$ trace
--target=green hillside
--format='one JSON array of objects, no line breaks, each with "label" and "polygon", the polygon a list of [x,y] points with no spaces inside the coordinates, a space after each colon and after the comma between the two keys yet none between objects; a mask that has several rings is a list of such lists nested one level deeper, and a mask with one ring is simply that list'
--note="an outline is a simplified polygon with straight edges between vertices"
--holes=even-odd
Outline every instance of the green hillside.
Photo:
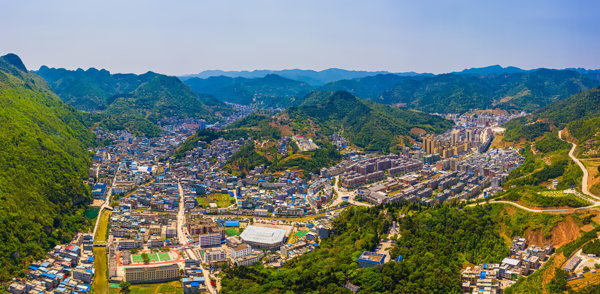
[{"label": "green hillside", "polygon": [[551,104],[533,113],[534,119],[547,118],[549,122],[563,125],[576,120],[587,119],[600,116],[600,86],[574,95],[568,98]]},{"label": "green hillside", "polygon": [[597,126],[600,115],[600,86],[589,90],[578,93],[567,98],[550,104],[534,112],[528,117],[524,117],[510,122],[504,125],[507,129],[505,139],[510,141],[514,141],[521,138],[525,138],[530,141],[535,138],[541,136],[550,131],[555,127],[561,129],[566,126],[570,135],[578,139],[580,143],[593,137],[600,130]]},{"label": "green hillside", "polygon": [[269,74],[262,78],[249,79],[241,78],[232,78],[223,76],[204,79],[196,78],[188,79],[183,81],[188,85],[196,92],[214,95],[218,100],[246,105],[256,105],[262,107],[275,107],[284,108],[296,104],[297,97],[301,97],[307,94],[313,88],[308,83],[289,79],[273,74]]},{"label": "green hillside", "polygon": [[83,230],[89,223],[83,214],[85,205],[91,200],[89,188],[83,184],[90,163],[90,155],[85,147],[94,143],[94,137],[85,124],[83,114],[64,102],[53,93],[47,82],[36,74],[28,72],[18,56],[12,54],[0,57],[0,265],[0,280],[7,280],[13,275],[22,272],[22,267],[35,258],[40,258],[57,244],[71,241],[74,232]]},{"label": "green hillside", "polygon": [[127,128],[138,135],[153,137],[160,135],[161,129],[155,124],[160,118],[176,116],[185,117],[196,117],[205,119],[209,121],[217,121],[233,113],[233,109],[209,95],[199,94],[194,92],[177,78],[163,75],[157,75],[149,81],[141,85],[130,94],[114,96],[107,100],[108,104],[107,108],[100,113],[92,114],[92,121],[110,130]]},{"label": "green hillside", "polygon": [[[290,107],[279,116],[289,116],[289,120],[282,122],[289,124],[296,134],[310,134],[314,132],[317,136],[327,137],[336,132],[347,138],[351,143],[366,150],[387,152],[397,150],[400,140],[400,136],[417,136],[411,132],[411,128],[420,128],[428,132],[441,133],[452,127],[453,123],[440,117],[412,110],[396,108],[366,100],[360,99],[345,91],[336,92],[316,92],[305,98],[305,105]],[[310,96],[317,95],[317,99]]]},{"label": "green hillside", "polygon": [[42,66],[38,73],[47,80],[63,100],[82,110],[91,110],[96,111],[89,115],[91,122],[110,130],[128,129],[136,135],[152,137],[159,136],[162,131],[156,124],[158,119],[172,116],[204,118],[208,121],[220,121],[221,117],[231,115],[234,109],[210,95],[196,93],[177,78],[150,72],[141,75],[129,74],[111,74],[107,71],[94,69],[71,71],[63,69],[56,69]]}]

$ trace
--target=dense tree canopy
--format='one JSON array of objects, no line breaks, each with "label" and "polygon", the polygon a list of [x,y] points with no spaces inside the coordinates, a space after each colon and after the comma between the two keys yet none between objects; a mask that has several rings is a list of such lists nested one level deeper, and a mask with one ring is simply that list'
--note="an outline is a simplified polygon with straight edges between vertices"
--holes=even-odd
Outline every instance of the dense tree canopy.
[{"label": "dense tree canopy", "polygon": [[91,200],[90,190],[83,182],[87,175],[87,170],[91,163],[91,159],[86,147],[94,143],[94,137],[84,122],[83,114],[60,100],[42,78],[15,65],[21,63],[19,58],[14,54],[12,59],[0,58],[0,130],[0,265],[0,280],[6,280],[15,274],[21,273],[24,266],[33,259],[43,257],[45,253],[57,244],[69,242],[72,238],[75,231],[81,231],[90,223],[83,214],[85,205]]},{"label": "dense tree canopy", "polygon": [[[361,287],[361,293],[461,293],[460,268],[466,262],[498,262],[509,253],[508,248],[498,233],[498,224],[489,216],[490,206],[461,209],[447,207],[427,208],[406,203],[367,208],[363,207],[354,207],[344,210],[333,222],[334,238],[324,238],[315,251],[293,259],[279,269],[264,268],[260,262],[252,267],[236,267],[225,270],[225,276],[222,282],[222,293],[345,293],[342,287],[347,281]],[[377,245],[382,235],[386,234],[393,220],[398,221],[400,228],[398,242],[391,251],[391,257],[403,256],[404,261],[399,262],[391,261],[378,268],[358,268],[357,259],[363,251],[372,251]]]}]

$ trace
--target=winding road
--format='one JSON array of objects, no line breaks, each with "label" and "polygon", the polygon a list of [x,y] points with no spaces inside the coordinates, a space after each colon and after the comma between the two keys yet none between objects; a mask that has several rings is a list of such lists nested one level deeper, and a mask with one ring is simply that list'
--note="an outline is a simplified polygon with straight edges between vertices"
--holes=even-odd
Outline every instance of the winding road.
[{"label": "winding road", "polygon": [[[587,170],[581,161],[574,156],[574,153],[576,149],[576,144],[572,143],[572,147],[569,153],[570,158],[581,168],[583,172],[582,189],[583,193],[592,198],[596,200],[600,201],[600,197],[598,197],[590,193],[588,189],[588,174]],[[559,133],[559,137],[562,141],[562,129]],[[598,202],[596,202],[596,205],[598,205]]]},{"label": "winding road", "polygon": [[[572,147],[568,154],[571,159],[580,167],[583,172],[582,185],[582,190],[584,194],[592,199],[587,198],[586,200],[594,204],[578,208],[564,209],[540,209],[540,210],[528,208],[513,202],[507,201],[494,201],[490,203],[498,203],[509,204],[530,212],[539,213],[569,213],[580,210],[593,208],[600,211],[600,209],[594,207],[600,205],[600,198],[590,193],[587,186],[588,180],[588,174],[587,170],[580,160],[576,158],[574,154],[577,147],[575,143],[568,142],[572,143]],[[558,134],[560,140],[567,141],[562,139],[562,130]],[[479,205],[484,203],[475,203],[468,206],[474,206]]]}]

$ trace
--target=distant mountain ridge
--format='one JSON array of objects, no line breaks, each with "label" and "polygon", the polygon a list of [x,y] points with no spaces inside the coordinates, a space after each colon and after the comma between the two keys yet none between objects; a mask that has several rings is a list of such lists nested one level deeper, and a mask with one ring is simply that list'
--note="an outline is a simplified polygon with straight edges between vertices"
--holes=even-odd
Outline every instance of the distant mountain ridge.
[{"label": "distant mountain ridge", "polygon": [[297,97],[302,97],[311,91],[313,87],[307,83],[282,77],[275,74],[269,74],[264,77],[251,79],[243,78],[233,78],[224,76],[214,77],[210,77],[205,79],[197,78],[193,78],[183,81],[193,90],[198,93],[213,95],[219,100],[234,103],[248,105],[256,105],[263,108],[272,107],[285,108],[294,104]]},{"label": "distant mountain ridge", "polygon": [[[285,70],[265,70],[243,71],[233,71],[207,70],[197,74],[179,76],[180,79],[184,81],[193,78],[200,78],[204,79],[217,76],[224,76],[234,78],[245,78],[249,79],[254,78],[261,78],[272,73],[289,79],[301,81],[309,84],[313,86],[320,86],[330,82],[341,80],[361,78],[369,76],[374,76],[380,74],[390,74],[390,72],[384,71],[355,71],[333,68],[332,68],[321,71],[293,69]],[[399,76],[417,76],[419,75],[432,76],[433,74],[409,72],[402,73],[393,73]]]},{"label": "distant mountain ridge", "polygon": [[458,72],[451,72],[454,74],[468,74],[480,75],[503,74],[526,73],[534,71],[535,70],[524,70],[520,68],[511,66],[505,67],[498,65],[494,65],[485,67],[478,68],[474,68],[466,69],[462,71]]}]

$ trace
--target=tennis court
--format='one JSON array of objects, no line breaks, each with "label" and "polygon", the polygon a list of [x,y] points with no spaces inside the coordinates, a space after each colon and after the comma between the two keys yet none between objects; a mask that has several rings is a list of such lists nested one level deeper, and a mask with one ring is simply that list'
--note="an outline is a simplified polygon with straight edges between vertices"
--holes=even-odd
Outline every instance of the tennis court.
[{"label": "tennis court", "polygon": [[233,228],[230,228],[225,230],[226,234],[230,236],[239,236],[240,234],[237,230]]}]

